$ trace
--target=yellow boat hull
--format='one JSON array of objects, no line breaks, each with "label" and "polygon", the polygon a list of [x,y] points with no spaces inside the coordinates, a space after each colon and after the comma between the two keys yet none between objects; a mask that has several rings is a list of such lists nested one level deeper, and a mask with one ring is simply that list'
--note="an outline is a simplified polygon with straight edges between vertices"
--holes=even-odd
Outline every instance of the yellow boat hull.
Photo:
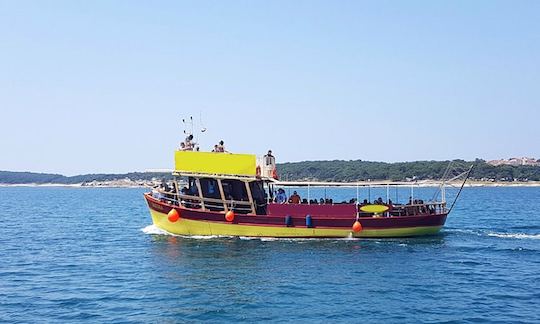
[{"label": "yellow boat hull", "polygon": [[442,226],[429,226],[377,229],[365,229],[355,234],[351,229],[312,228],[302,227],[269,226],[253,225],[248,225],[196,220],[184,219],[182,218],[175,222],[169,221],[166,214],[150,209],[150,211],[154,225],[163,230],[172,234],[191,236],[228,236],[251,237],[309,238],[338,238],[359,237],[368,238],[397,237],[407,237],[428,235],[432,235],[439,232]]}]

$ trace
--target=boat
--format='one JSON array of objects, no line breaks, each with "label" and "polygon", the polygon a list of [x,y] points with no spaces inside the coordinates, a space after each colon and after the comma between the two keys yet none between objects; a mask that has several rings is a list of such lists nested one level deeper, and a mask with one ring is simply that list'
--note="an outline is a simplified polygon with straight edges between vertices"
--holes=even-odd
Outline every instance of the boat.
[{"label": "boat", "polygon": [[[258,158],[254,155],[190,151],[175,151],[175,166],[171,188],[155,188],[144,194],[154,225],[160,229],[172,234],[184,236],[222,236],[245,237],[300,238],[368,238],[411,237],[437,234],[443,226],[458,197],[472,168],[459,176],[466,176],[452,204],[448,207],[445,196],[445,185],[444,180],[438,191],[437,199],[427,202],[414,198],[414,186],[409,183],[382,183],[364,182],[346,183],[283,181],[278,179],[275,158]],[[407,204],[392,203],[389,197],[384,201],[380,198],[376,201],[360,203],[359,190],[378,188],[389,193],[393,187],[411,186],[410,198]],[[311,191],[329,188],[356,188],[357,197],[342,203],[335,203],[329,199],[318,201],[309,197]],[[290,188],[304,188],[309,195],[303,200],[276,201],[276,192]]]}]

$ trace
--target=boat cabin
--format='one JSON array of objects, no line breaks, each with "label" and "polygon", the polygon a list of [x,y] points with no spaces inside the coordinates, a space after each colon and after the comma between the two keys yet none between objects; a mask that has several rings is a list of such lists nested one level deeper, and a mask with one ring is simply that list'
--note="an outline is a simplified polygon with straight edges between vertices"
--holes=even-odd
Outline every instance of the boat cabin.
[{"label": "boat cabin", "polygon": [[[174,188],[168,192],[163,192],[161,196],[168,203],[186,208],[204,211],[221,212],[233,211],[238,214],[303,216],[307,215],[329,217],[347,215],[362,217],[399,216],[409,216],[446,213],[446,204],[444,198],[444,186],[442,190],[442,200],[438,202],[425,203],[420,200],[412,200],[407,204],[391,204],[388,194],[386,201],[380,205],[387,204],[388,209],[381,213],[376,213],[363,211],[359,198],[359,188],[386,187],[387,192],[397,184],[347,183],[307,182],[284,182],[278,181],[274,162],[267,164],[265,159],[257,159],[254,155],[188,151],[175,151]],[[313,203],[309,196],[310,189],[327,186],[356,188],[357,196],[347,202],[336,203],[326,201],[322,203]],[[307,187],[308,198],[297,204],[288,203],[280,204],[274,202],[275,189],[284,187]],[[412,187],[410,197],[414,196]],[[411,185],[403,183],[398,185]]]}]

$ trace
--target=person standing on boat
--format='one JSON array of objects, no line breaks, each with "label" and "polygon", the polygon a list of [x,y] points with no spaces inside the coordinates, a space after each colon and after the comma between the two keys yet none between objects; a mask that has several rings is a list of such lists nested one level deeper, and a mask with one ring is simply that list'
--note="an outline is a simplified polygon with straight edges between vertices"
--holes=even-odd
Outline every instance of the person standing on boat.
[{"label": "person standing on boat", "polygon": [[268,153],[263,157],[264,161],[263,170],[263,175],[267,177],[272,177],[275,172],[275,158],[272,154],[272,150],[268,150]]},{"label": "person standing on boat", "polygon": [[268,150],[268,154],[264,155],[263,175],[269,178],[273,178],[277,180],[278,178],[276,166],[275,158],[272,154],[272,150]]},{"label": "person standing on boat", "polygon": [[272,154],[272,150],[268,150],[268,152],[264,157],[265,161],[265,165],[267,166],[271,166],[275,165],[275,158]]}]

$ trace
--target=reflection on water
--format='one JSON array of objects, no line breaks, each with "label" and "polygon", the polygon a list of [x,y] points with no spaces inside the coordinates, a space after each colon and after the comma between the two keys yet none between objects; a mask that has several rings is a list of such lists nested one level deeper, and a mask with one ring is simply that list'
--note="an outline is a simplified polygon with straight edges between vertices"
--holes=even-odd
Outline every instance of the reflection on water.
[{"label": "reflection on water", "polygon": [[263,262],[268,258],[273,258],[277,255],[284,255],[301,257],[305,254],[322,255],[340,253],[346,254],[359,252],[364,253],[390,252],[407,247],[417,248],[415,247],[438,248],[445,244],[445,232],[437,235],[411,238],[367,239],[293,239],[283,238],[270,240],[262,238],[212,237],[199,237],[195,238],[182,236],[157,234],[151,234],[151,252],[160,258],[165,257],[172,264],[183,264],[187,262],[196,262],[200,260],[207,262],[219,262],[222,267],[227,266],[236,267],[239,259],[244,266],[256,262]]}]

